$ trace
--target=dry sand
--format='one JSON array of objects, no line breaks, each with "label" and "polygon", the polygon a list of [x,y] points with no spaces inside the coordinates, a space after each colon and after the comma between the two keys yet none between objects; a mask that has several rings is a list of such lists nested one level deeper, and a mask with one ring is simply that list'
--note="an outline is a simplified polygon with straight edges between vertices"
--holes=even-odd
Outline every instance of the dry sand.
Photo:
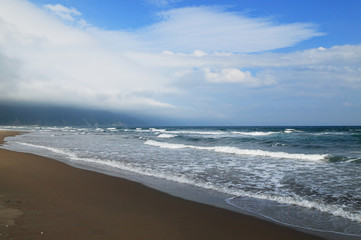
[{"label": "dry sand", "polygon": [[[269,222],[227,210],[185,200],[151,189],[140,184],[126,180],[72,167],[54,160],[26,153],[19,153],[0,149],[0,239],[124,239],[155,240],[168,239],[227,239],[245,239],[249,240],[258,239],[279,239],[305,240],[322,239],[298,231]],[[4,137],[16,134],[15,132],[0,132],[0,145]]]}]

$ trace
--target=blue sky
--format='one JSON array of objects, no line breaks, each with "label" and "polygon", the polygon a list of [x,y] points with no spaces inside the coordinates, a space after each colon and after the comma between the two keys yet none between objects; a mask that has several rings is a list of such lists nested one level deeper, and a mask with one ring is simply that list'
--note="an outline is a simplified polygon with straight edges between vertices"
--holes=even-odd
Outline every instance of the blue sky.
[{"label": "blue sky", "polygon": [[161,119],[163,124],[210,125],[361,125],[361,1],[316,0],[294,1],[285,0],[235,1],[143,0],[128,1],[94,0],[81,1],[73,0],[1,0],[0,8],[0,102],[10,102],[89,107],[119,111],[150,119]]},{"label": "blue sky", "polygon": [[40,6],[47,4],[61,4],[65,6],[72,6],[77,9],[81,9],[82,16],[90,23],[102,28],[114,30],[123,29],[135,29],[149,25],[157,20],[157,12],[169,9],[193,6],[223,6],[228,7],[227,11],[234,11],[252,17],[271,17],[275,21],[282,23],[309,22],[318,25],[318,29],[322,32],[328,33],[326,38],[314,40],[310,39],[307,43],[300,43],[299,48],[312,47],[320,42],[326,47],[331,47],[335,45],[350,44],[360,44],[361,31],[356,31],[361,28],[361,2],[357,0],[339,1],[341,0],[307,0],[299,1],[275,0],[271,1],[263,0],[234,0],[226,1],[210,0],[196,1],[192,0],[168,1],[157,0],[153,1],[142,0],[126,1],[106,0],[102,1],[96,0],[79,1],[71,0],[32,0],[32,2]]}]

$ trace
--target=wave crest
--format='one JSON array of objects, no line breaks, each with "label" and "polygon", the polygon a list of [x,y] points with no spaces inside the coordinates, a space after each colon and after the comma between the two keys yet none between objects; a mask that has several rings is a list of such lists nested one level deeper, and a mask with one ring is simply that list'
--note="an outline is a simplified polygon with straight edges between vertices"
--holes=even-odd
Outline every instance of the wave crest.
[{"label": "wave crest", "polygon": [[277,158],[294,159],[308,161],[323,161],[329,155],[323,154],[299,154],[295,153],[277,152],[273,152],[261,150],[244,149],[236,148],[238,147],[220,146],[209,147],[179,144],[172,143],[153,141],[155,140],[147,140],[144,144],[162,148],[173,149],[183,149],[187,148],[192,149],[212,151],[216,152],[232,154],[240,155],[261,156],[266,157]]}]

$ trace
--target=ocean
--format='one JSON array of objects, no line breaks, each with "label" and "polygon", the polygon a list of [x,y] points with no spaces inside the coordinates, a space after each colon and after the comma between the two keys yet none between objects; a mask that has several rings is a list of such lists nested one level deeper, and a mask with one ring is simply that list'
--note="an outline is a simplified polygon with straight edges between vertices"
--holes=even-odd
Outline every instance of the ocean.
[{"label": "ocean", "polygon": [[340,233],[344,235],[361,237],[361,127],[171,127],[139,128],[112,127],[104,128],[52,127],[35,127],[1,127],[2,129],[27,131],[27,134],[7,138],[7,143],[2,148],[18,151],[29,152],[57,159],[71,165],[121,177],[131,176],[138,181],[152,185],[174,185],[178,193],[182,196],[182,188],[190,187],[200,194],[221,196],[223,203],[254,215],[287,225],[324,232]]}]

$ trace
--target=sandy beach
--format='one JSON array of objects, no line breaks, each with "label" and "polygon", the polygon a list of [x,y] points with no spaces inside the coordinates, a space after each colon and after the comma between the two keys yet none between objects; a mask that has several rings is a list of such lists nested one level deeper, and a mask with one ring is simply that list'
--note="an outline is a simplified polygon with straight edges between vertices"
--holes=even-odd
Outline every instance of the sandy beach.
[{"label": "sandy beach", "polygon": [[[158,239],[294,239],[322,239],[298,231],[269,222],[227,210],[185,200],[149,188],[134,182],[72,167],[57,161],[31,154],[13,152],[0,148],[0,239]],[[17,134],[16,132],[0,132],[0,145],[6,136]]]}]

